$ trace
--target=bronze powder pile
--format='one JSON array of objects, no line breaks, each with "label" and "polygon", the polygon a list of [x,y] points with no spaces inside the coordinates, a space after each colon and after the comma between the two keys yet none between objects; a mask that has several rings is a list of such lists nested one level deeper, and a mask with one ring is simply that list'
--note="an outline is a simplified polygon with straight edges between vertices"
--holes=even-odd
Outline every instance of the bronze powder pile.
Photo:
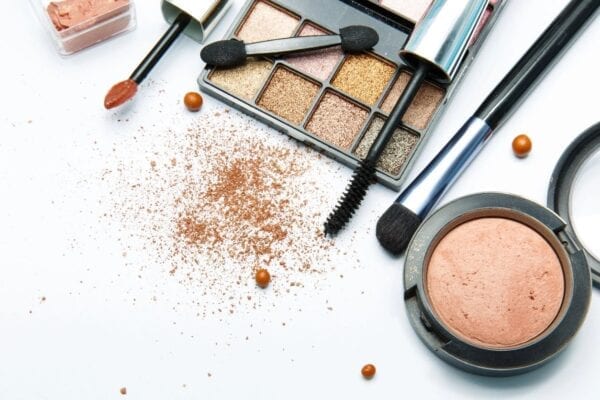
[{"label": "bronze powder pile", "polygon": [[[256,308],[258,295],[253,273],[260,268],[267,268],[273,276],[273,283],[268,292],[276,296],[297,295],[298,291],[317,287],[321,273],[336,270],[331,260],[342,253],[333,243],[322,236],[321,227],[327,207],[322,206],[335,201],[335,192],[330,190],[333,181],[339,181],[330,161],[290,139],[270,131],[248,118],[227,110],[205,112],[202,119],[185,130],[166,129],[158,134],[156,127],[139,129],[133,142],[144,142],[145,154],[134,157],[120,149],[116,149],[116,165],[106,169],[103,179],[110,189],[109,195],[113,197],[106,215],[118,229],[128,265],[138,268],[140,276],[161,271],[165,279],[174,278],[195,295],[194,303],[201,308],[197,314],[232,313],[236,310]],[[276,303],[272,295],[267,300]],[[162,289],[157,285],[158,296]]]}]

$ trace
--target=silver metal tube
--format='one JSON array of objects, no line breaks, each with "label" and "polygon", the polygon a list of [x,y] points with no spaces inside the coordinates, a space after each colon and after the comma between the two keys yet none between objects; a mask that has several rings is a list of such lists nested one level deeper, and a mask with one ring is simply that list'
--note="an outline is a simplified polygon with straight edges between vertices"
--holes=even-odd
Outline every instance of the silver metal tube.
[{"label": "silver metal tube", "polygon": [[430,64],[430,73],[441,82],[450,82],[457,72],[465,54],[474,32],[488,5],[489,0],[434,0],[421,21],[419,21],[400,54],[406,62],[414,68],[424,62]]},{"label": "silver metal tube", "polygon": [[426,216],[480,151],[492,134],[493,130],[485,121],[476,117],[471,117],[429,164],[418,176],[400,195],[394,202],[401,204],[422,218]]}]

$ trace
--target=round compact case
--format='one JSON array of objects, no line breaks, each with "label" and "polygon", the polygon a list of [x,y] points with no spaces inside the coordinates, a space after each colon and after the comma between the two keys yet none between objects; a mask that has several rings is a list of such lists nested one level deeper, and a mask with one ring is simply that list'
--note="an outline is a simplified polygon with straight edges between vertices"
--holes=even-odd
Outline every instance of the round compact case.
[{"label": "round compact case", "polygon": [[406,307],[411,324],[425,344],[445,361],[470,372],[484,375],[503,376],[526,372],[542,365],[558,354],[576,333],[585,318],[590,302],[592,276],[595,284],[600,283],[600,264],[596,248],[599,243],[591,229],[599,225],[600,214],[596,205],[600,187],[597,183],[600,170],[600,123],[589,129],[576,139],[562,156],[552,176],[548,198],[549,208],[514,195],[497,193],[482,193],[460,198],[441,208],[424,221],[413,237],[406,255],[404,282]]}]

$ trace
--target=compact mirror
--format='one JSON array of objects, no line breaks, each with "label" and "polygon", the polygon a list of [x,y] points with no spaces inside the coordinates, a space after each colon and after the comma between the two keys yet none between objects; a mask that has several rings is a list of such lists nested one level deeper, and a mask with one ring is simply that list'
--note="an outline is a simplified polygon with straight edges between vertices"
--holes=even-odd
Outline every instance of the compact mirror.
[{"label": "compact mirror", "polygon": [[548,206],[562,217],[567,223],[565,230],[578,247],[583,249],[592,273],[593,283],[600,288],[600,142],[600,123],[597,123],[578,136],[565,151],[556,166],[551,179],[548,195]]},{"label": "compact mirror", "polygon": [[595,153],[583,163],[576,175],[571,194],[570,208],[571,220],[576,234],[581,243],[587,250],[591,256],[600,261],[600,236],[599,232],[600,226],[600,149],[596,149]]}]

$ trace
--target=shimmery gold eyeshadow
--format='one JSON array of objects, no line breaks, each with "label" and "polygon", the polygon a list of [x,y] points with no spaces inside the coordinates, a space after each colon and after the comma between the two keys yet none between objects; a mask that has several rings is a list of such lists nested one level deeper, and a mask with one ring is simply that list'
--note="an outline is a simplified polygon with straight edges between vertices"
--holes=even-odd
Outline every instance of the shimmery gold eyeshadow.
[{"label": "shimmery gold eyeshadow", "polygon": [[[325,49],[307,53],[302,55],[288,57],[286,61],[300,71],[317,78],[321,80],[325,80],[330,76],[338,62],[342,58],[343,53],[340,47]],[[328,34],[323,30],[311,24],[306,24],[300,32],[298,36],[304,36],[323,35]]]},{"label": "shimmery gold eyeshadow", "polygon": [[360,107],[331,92],[326,92],[322,98],[306,127],[306,129],[325,141],[346,150],[350,147],[356,137],[360,132],[365,123],[368,112]]},{"label": "shimmery gold eyeshadow", "polygon": [[[412,103],[402,119],[404,123],[419,130],[426,129],[442,100],[444,96],[444,91],[438,87],[428,83],[424,83],[418,91]],[[384,112],[390,113],[404,90],[411,76],[407,72],[402,72],[387,95],[381,107]]]},{"label": "shimmery gold eyeshadow", "polygon": [[[403,129],[398,128],[385,148],[383,153],[377,162],[377,167],[392,176],[396,176],[400,174],[405,164],[419,140],[419,136]],[[381,130],[385,121],[382,117],[375,117],[354,153],[361,159],[365,158],[370,147]]]},{"label": "shimmery gold eyeshadow", "polygon": [[209,77],[210,81],[231,93],[246,100],[252,100],[262,86],[269,75],[272,67],[270,62],[262,60],[249,60],[242,66],[229,69],[217,69],[212,72]]},{"label": "shimmery gold eyeshadow", "polygon": [[238,38],[248,43],[280,38],[291,37],[298,24],[299,19],[263,1],[257,1],[249,13],[246,19],[240,28],[237,33]]},{"label": "shimmery gold eyeshadow", "polygon": [[258,105],[270,111],[286,120],[299,125],[303,120],[319,89],[318,85],[280,66],[273,75],[265,90],[258,101]]},{"label": "shimmery gold eyeshadow", "polygon": [[341,68],[332,81],[332,85],[354,97],[369,105],[374,105],[380,97],[393,75],[395,71],[394,67],[369,54],[359,54],[355,55],[350,55],[345,59]]}]

